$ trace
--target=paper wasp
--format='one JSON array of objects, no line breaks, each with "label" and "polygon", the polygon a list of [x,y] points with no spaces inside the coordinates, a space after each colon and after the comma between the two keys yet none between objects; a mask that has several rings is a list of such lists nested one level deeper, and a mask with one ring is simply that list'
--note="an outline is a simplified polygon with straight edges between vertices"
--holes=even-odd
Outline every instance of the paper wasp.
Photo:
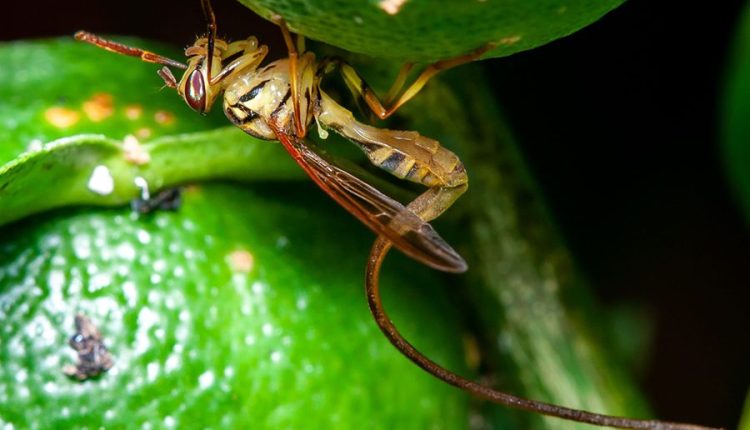
[{"label": "paper wasp", "polygon": [[[350,65],[337,58],[316,59],[314,54],[304,49],[304,38],[300,36],[295,40],[281,17],[276,18],[290,56],[261,66],[269,50],[254,37],[230,43],[216,37],[216,20],[209,0],[200,0],[208,24],[207,34],[185,50],[187,64],[141,49],[120,44],[83,31],[76,33],[75,38],[113,52],[138,57],[143,61],[164,65],[157,73],[168,87],[175,89],[191,108],[201,114],[208,112],[222,93],[224,111],[229,120],[248,134],[265,140],[278,140],[317,185],[378,235],[370,254],[366,274],[366,290],[369,305],[377,324],[392,344],[408,358],[435,377],[478,396],[507,406],[584,423],[621,428],[674,430],[709,429],[696,425],[608,416],[517,397],[468,380],[438,365],[419,352],[401,336],[384,311],[380,300],[378,280],[381,265],[389,249],[393,246],[415,259],[438,270],[457,273],[468,270],[464,259],[439,236],[429,223],[449,208],[468,187],[467,173],[458,157],[435,141],[416,132],[381,129],[362,123],[321,89],[321,80],[326,75],[338,69],[352,94],[361,98],[377,117],[384,120],[413,98],[433,76],[442,70],[475,60],[495,46],[488,44],[468,54],[428,65],[412,84],[401,91],[412,65],[405,65],[389,94],[400,94],[391,106],[386,107]],[[314,123],[326,130],[332,130],[360,146],[372,163],[398,177],[427,186],[427,190],[405,206],[358,178],[327,161],[305,142],[306,131]],[[179,82],[168,67],[185,70]]]}]

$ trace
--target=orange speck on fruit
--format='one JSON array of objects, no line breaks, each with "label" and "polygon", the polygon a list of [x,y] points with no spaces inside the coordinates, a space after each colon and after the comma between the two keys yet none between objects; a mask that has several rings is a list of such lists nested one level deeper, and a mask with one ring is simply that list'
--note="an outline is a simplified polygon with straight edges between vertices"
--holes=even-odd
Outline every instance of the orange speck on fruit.
[{"label": "orange speck on fruit", "polygon": [[135,131],[135,136],[140,139],[146,139],[152,136],[153,133],[151,129],[147,127],[142,127],[144,128],[140,128]]},{"label": "orange speck on fruit", "polygon": [[44,114],[45,120],[54,127],[61,128],[68,128],[76,124],[80,119],[80,114],[76,111],[63,107],[53,107],[46,110]]},{"label": "orange speck on fruit", "polygon": [[195,184],[189,184],[183,187],[183,194],[188,195],[196,195],[200,193],[201,189],[199,185]]},{"label": "orange speck on fruit", "polygon": [[125,107],[125,115],[127,119],[132,120],[136,120],[140,118],[143,112],[143,108],[139,105],[135,104],[133,105],[129,105]]},{"label": "orange speck on fruit", "polygon": [[150,160],[150,155],[146,149],[142,146],[135,136],[129,135],[124,138],[123,143],[124,158],[128,162],[139,166],[147,164]]},{"label": "orange speck on fruit", "polygon": [[406,0],[381,0],[378,5],[380,8],[390,15],[394,15],[398,13],[406,2]]},{"label": "orange speck on fruit", "polygon": [[154,119],[158,124],[163,125],[167,125],[172,124],[175,120],[175,116],[171,112],[160,110],[155,112]]},{"label": "orange speck on fruit", "polygon": [[247,273],[251,271],[254,265],[254,257],[249,251],[245,250],[236,250],[229,254],[228,259],[229,264],[233,271]]},{"label": "orange speck on fruit", "polygon": [[521,35],[514,35],[512,36],[504,37],[498,41],[498,44],[503,45],[512,45],[520,41],[522,37]]},{"label": "orange speck on fruit", "polygon": [[91,121],[95,122],[99,122],[111,116],[114,112],[113,99],[112,95],[107,93],[95,93],[92,97],[83,103],[82,108],[84,112]]}]

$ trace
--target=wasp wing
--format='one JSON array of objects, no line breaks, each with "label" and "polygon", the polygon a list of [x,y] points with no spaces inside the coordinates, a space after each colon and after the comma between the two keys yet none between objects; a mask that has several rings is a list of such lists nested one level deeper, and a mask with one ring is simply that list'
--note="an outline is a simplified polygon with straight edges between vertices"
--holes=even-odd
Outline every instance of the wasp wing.
[{"label": "wasp wing", "polygon": [[280,142],[317,185],[349,212],[361,221],[377,234],[387,237],[397,248],[409,256],[429,266],[442,271],[458,273],[467,271],[467,265],[463,258],[445,241],[441,238],[431,225],[423,220],[403,205],[351,174],[326,161],[306,144],[304,140],[284,133],[278,130],[274,130]]}]

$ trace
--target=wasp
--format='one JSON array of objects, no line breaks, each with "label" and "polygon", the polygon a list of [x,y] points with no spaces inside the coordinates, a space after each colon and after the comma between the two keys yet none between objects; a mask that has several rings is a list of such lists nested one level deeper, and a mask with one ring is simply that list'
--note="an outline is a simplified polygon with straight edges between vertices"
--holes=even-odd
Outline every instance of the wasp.
[{"label": "wasp", "polygon": [[[206,114],[222,94],[224,113],[231,122],[248,134],[261,139],[278,141],[315,183],[333,199],[378,235],[368,259],[365,281],[367,299],[376,323],[392,344],[404,355],[433,376],[475,395],[506,406],[580,422],[605,426],[637,429],[688,430],[709,429],[695,425],[609,416],[526,399],[473,382],[446,369],[423,355],[400,334],[387,315],[380,300],[378,280],[381,264],[392,246],[422,263],[444,272],[461,273],[468,269],[466,262],[435,230],[429,223],[448,209],[468,188],[468,177],[464,166],[457,156],[434,140],[413,131],[389,130],[362,123],[321,88],[321,82],[325,76],[337,70],[354,96],[359,97],[378,118],[385,120],[416,95],[440,71],[478,59],[496,45],[491,43],[459,57],[440,61],[427,66],[409,86],[403,87],[413,64],[404,65],[386,99],[395,101],[387,107],[351,66],[339,58],[317,59],[313,53],[304,49],[304,37],[293,36],[282,17],[273,18],[281,30],[288,52],[287,58],[263,64],[269,50],[254,37],[232,42],[217,38],[216,18],[209,0],[200,0],[208,31],[184,51],[188,62],[183,63],[152,52],[118,43],[84,31],[77,32],[75,38],[115,53],[138,57],[143,61],[163,65],[157,72],[167,87],[174,89],[190,108],[201,114]],[[357,177],[329,162],[305,142],[306,133],[314,123],[318,126],[323,138],[331,129],[360,147],[372,163],[399,178],[424,185],[427,189],[410,203],[403,205]],[[184,70],[180,81],[173,74],[170,67]]]}]

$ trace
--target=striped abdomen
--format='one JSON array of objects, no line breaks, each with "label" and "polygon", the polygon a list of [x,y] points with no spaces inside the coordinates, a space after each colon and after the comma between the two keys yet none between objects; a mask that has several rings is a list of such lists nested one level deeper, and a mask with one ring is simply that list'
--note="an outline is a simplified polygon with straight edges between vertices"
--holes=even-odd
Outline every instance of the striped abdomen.
[{"label": "striped abdomen", "polygon": [[356,121],[351,113],[339,105],[322,92],[318,120],[326,126],[359,145],[374,164],[398,177],[430,187],[454,186],[465,184],[468,180],[464,167],[456,155],[444,148],[436,141],[413,131],[401,131],[376,128]]}]

